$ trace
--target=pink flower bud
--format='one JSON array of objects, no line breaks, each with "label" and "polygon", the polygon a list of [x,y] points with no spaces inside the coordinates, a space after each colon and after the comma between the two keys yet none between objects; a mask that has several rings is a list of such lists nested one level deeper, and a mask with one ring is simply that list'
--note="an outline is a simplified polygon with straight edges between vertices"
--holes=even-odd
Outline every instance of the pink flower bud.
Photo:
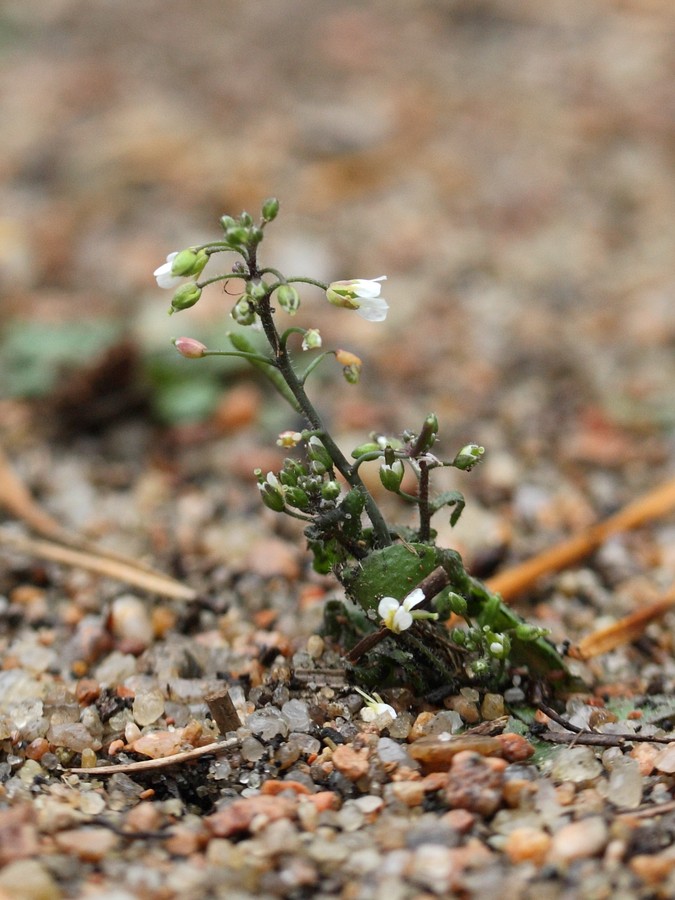
[{"label": "pink flower bud", "polygon": [[193,338],[187,337],[179,337],[173,341],[175,347],[182,356],[189,359],[201,358],[206,353],[208,348],[201,342]]}]

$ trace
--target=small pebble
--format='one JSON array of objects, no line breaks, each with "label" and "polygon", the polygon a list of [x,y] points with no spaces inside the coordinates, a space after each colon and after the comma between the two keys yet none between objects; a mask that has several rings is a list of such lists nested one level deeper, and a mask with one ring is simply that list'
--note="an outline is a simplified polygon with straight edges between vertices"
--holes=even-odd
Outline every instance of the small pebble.
[{"label": "small pebble", "polygon": [[137,692],[133,702],[132,710],[135,721],[141,728],[154,723],[164,714],[165,708],[165,699],[162,691],[158,688],[153,688],[149,690],[140,690]]},{"label": "small pebble", "polygon": [[554,779],[562,782],[567,781],[575,783],[581,783],[594,780],[602,773],[602,768],[593,751],[590,747],[571,747],[559,750],[552,765],[551,774]]},{"label": "small pebble", "polygon": [[505,715],[504,699],[502,694],[486,693],[481,704],[481,713],[483,720],[492,721]]},{"label": "small pebble", "polygon": [[307,651],[310,657],[315,660],[320,659],[324,652],[325,648],[325,643],[322,637],[318,635],[311,635],[307,641]]},{"label": "small pebble", "polygon": [[549,856],[551,861],[562,862],[570,862],[574,860],[592,857],[599,854],[604,850],[609,838],[607,826],[601,816],[592,816],[562,826],[559,830],[554,833]]},{"label": "small pebble", "polygon": [[669,774],[675,773],[675,742],[667,744],[665,748],[656,754],[653,760],[653,766],[657,771]]},{"label": "small pebble", "polygon": [[531,862],[537,866],[543,865],[550,851],[552,840],[548,834],[540,829],[529,827],[520,827],[510,832],[506,839],[503,849],[512,863]]},{"label": "small pebble", "polygon": [[336,769],[350,781],[354,782],[366,775],[369,769],[369,752],[368,748],[356,749],[350,744],[339,745],[333,752],[332,761]]}]

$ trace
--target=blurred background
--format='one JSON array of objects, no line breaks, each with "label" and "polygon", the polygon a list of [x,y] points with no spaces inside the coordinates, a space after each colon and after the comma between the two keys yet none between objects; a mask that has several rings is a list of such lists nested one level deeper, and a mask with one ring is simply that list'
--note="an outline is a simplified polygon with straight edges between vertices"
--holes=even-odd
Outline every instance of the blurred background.
[{"label": "blurred background", "polygon": [[511,494],[524,473],[553,468],[576,484],[598,472],[590,487],[595,509],[614,504],[606,481],[649,484],[672,465],[675,415],[675,73],[672,68],[675,14],[671,0],[376,0],[370,4],[337,0],[201,0],[6,0],[0,13],[0,287],[0,388],[6,441],[17,446],[45,422],[25,428],[25,398],[69,428],[70,439],[134,414],[163,428],[216,420],[221,438],[248,424],[288,428],[265,392],[249,395],[232,368],[177,359],[168,338],[185,333],[223,346],[229,301],[216,286],[194,309],[168,319],[169,294],[158,289],[151,274],[171,250],[219,236],[218,216],[247,209],[257,215],[264,197],[278,195],[282,210],[263,245],[265,263],[322,279],[388,276],[384,293],[392,309],[385,325],[376,325],[328,306],[318,292],[306,290],[297,324],[321,327],[325,346],[345,346],[365,359],[360,387],[344,386],[337,371],[322,374],[324,412],[355,443],[373,427],[398,431],[437,411],[450,449],[476,439],[492,452],[476,482],[486,504]]}]

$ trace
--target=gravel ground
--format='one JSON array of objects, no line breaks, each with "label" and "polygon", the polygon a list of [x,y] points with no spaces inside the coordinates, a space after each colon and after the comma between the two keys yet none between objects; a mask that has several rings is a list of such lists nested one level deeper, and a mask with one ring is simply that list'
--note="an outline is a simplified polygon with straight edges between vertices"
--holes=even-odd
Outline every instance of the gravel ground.
[{"label": "gravel ground", "polygon": [[[212,234],[218,217],[278,194],[283,210],[269,238],[270,263],[321,278],[388,276],[389,319],[375,327],[303,294],[302,323],[320,327],[327,345],[347,346],[365,360],[361,385],[340,385],[327,374],[318,389],[323,411],[347,450],[374,429],[399,432],[436,410],[446,451],[475,439],[488,448],[484,465],[442,486],[464,490],[469,505],[456,530],[441,529],[440,542],[460,549],[472,570],[487,576],[556,543],[672,477],[675,367],[672,6],[664,1],[614,3],[394,2],[367,4],[282,0],[276,4],[120,2],[43,1],[8,5],[0,15],[0,108],[11,125],[0,134],[1,444],[31,493],[65,529],[172,575],[196,593],[193,601],[167,599],[0,545],[0,898],[341,897],[352,900],[434,897],[667,897],[675,895],[675,799],[673,614],[651,624],[639,642],[575,668],[589,689],[536,712],[518,672],[502,695],[467,687],[434,703],[397,687],[384,695],[398,715],[368,721],[336,647],[319,636],[324,601],[340,595],[333,581],[311,573],[299,529],[261,508],[251,471],[280,464],[274,436],[292,423],[261,384],[235,369],[217,370],[180,393],[198,362],[172,369],[171,334],[222,334],[223,308],[217,291],[176,323],[150,274],[171,250]],[[554,642],[574,641],[665,594],[675,575],[673,519],[667,518],[612,540],[575,567],[545,578],[520,599],[520,612],[550,629]],[[220,733],[205,698],[227,685],[242,727]],[[96,774],[95,770],[203,747],[204,754],[171,767]],[[558,719],[603,736],[599,745],[544,742],[542,730],[570,737]],[[25,526],[7,516],[2,528],[21,538]]]}]

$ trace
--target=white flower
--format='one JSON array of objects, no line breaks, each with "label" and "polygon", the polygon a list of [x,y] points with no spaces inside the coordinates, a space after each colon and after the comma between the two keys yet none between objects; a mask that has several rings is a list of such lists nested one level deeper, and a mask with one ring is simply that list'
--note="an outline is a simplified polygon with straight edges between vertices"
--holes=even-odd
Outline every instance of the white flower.
[{"label": "white flower", "polygon": [[387,279],[385,275],[372,280],[360,279],[345,280],[333,282],[329,285],[326,291],[327,299],[334,305],[349,309],[356,310],[359,315],[368,321],[376,322],[385,321],[389,307],[385,299],[380,296],[381,286],[380,282]]},{"label": "white flower", "polygon": [[355,690],[364,698],[366,705],[361,711],[361,717],[365,722],[370,722],[382,715],[386,713],[394,720],[398,715],[392,706],[384,702],[379,694],[375,693],[371,696],[366,693],[356,686]]},{"label": "white flower", "polygon": [[382,618],[386,627],[397,634],[408,629],[412,625],[413,617],[410,610],[424,601],[425,597],[424,593],[420,588],[416,588],[400,602],[391,597],[383,597],[378,606],[378,613]]},{"label": "white flower", "polygon": [[173,289],[182,284],[184,280],[183,277],[174,275],[172,271],[173,260],[177,257],[178,251],[170,253],[167,257],[166,262],[155,270],[153,274],[157,281],[158,287],[166,289]]},{"label": "white flower", "polygon": [[276,444],[281,447],[286,448],[294,448],[302,439],[302,433],[287,430],[279,434]]}]

